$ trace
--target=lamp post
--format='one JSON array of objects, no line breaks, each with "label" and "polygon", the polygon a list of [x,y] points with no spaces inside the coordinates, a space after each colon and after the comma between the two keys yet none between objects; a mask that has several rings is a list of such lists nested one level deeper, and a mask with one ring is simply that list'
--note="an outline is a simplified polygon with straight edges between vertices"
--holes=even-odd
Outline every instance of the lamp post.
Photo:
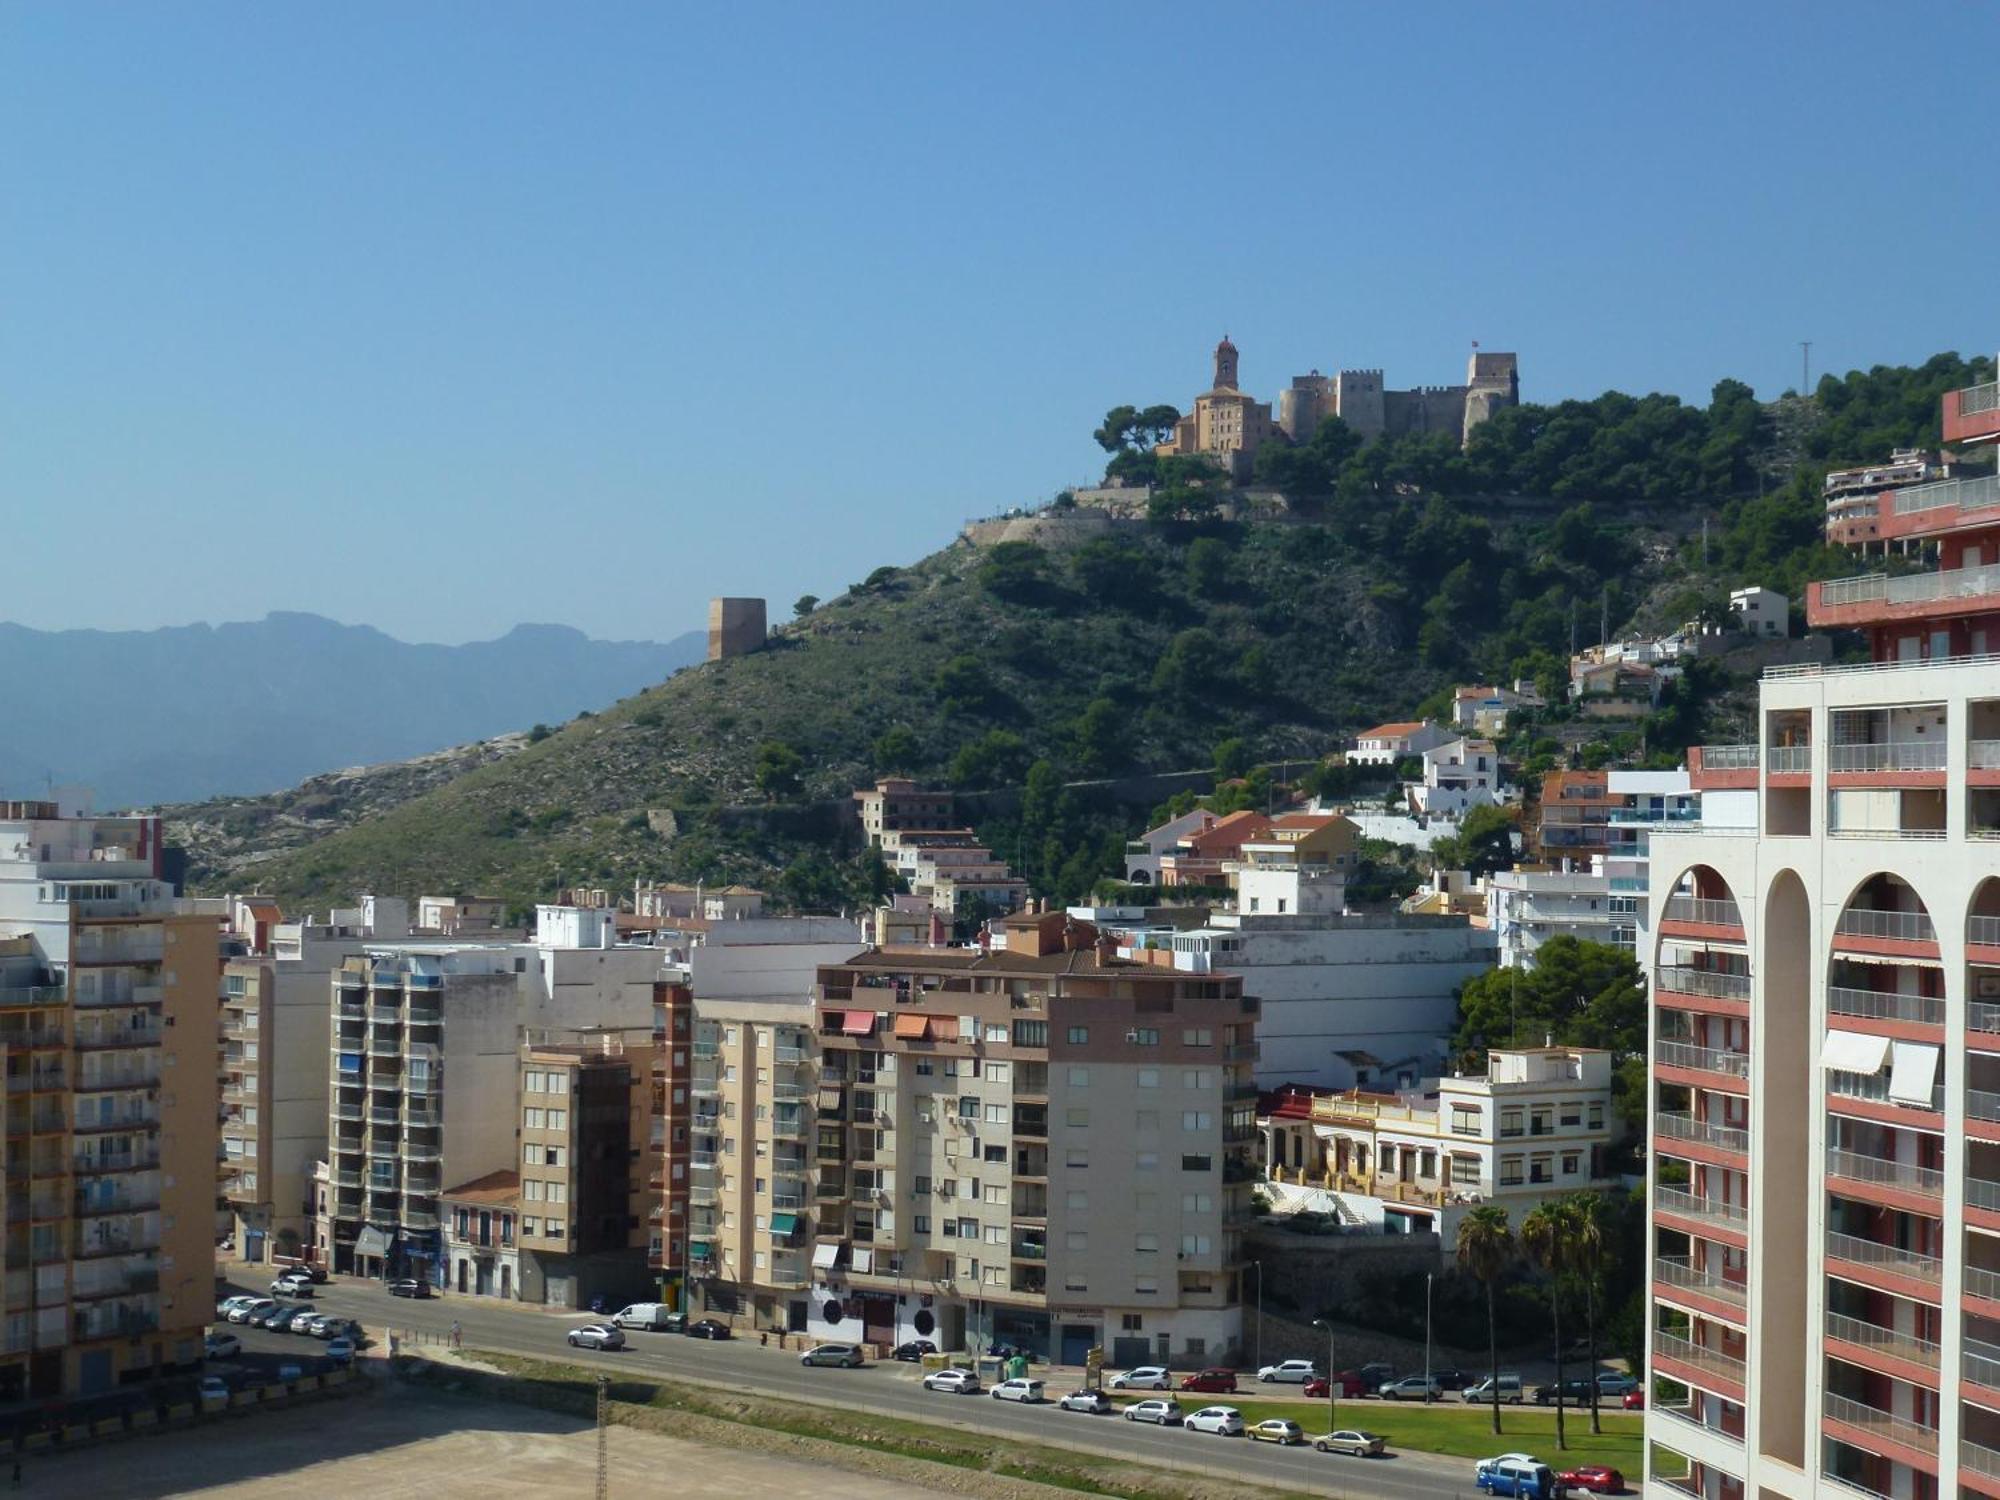
[{"label": "lamp post", "polygon": [[1432,1299],[1433,1273],[1426,1273],[1426,1313],[1425,1352],[1426,1404],[1432,1400],[1431,1374],[1432,1370]]},{"label": "lamp post", "polygon": [[1253,1365],[1261,1367],[1262,1280],[1261,1261],[1253,1260],[1250,1264],[1256,1275],[1256,1320],[1253,1326]]},{"label": "lamp post", "polygon": [[1314,1319],[1313,1327],[1326,1330],[1328,1337],[1327,1386],[1329,1417],[1328,1433],[1337,1430],[1337,1407],[1338,1380],[1335,1365],[1334,1328],[1329,1320]]}]

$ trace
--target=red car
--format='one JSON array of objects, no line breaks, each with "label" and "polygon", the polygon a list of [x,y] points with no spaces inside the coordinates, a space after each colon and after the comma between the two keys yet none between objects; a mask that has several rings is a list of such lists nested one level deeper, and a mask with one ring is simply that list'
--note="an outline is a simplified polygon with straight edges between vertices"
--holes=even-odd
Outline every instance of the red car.
[{"label": "red car", "polygon": [[[1364,1394],[1363,1383],[1353,1371],[1342,1372],[1338,1378],[1340,1382],[1339,1396],[1343,1398],[1357,1398]],[[1328,1395],[1328,1379],[1316,1376],[1302,1386],[1301,1396],[1308,1399],[1325,1399]]]},{"label": "red car", "polygon": [[1625,1485],[1622,1474],[1616,1469],[1598,1465],[1586,1465],[1558,1474],[1558,1483],[1565,1487],[1603,1494],[1624,1493]]},{"label": "red car", "polygon": [[1181,1391],[1211,1393],[1234,1393],[1238,1390],[1234,1372],[1223,1368],[1207,1368],[1183,1378],[1179,1386]]},{"label": "red car", "polygon": [[1645,1410],[1645,1395],[1644,1388],[1640,1387],[1627,1392],[1622,1399],[1623,1410]]}]

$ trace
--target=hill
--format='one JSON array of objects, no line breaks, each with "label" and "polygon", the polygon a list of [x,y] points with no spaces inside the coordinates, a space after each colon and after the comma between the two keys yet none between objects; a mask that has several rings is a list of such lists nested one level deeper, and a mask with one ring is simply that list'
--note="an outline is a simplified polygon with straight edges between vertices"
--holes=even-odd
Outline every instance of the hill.
[{"label": "hill", "polygon": [[705,637],[694,632],[665,643],[595,641],[568,627],[522,624],[496,640],[453,646],[404,643],[370,627],[345,625],[308,613],[274,613],[259,621],[135,631],[42,631],[0,623],[0,695],[35,709],[0,726],[0,785],[24,792],[54,782],[91,787],[104,807],[274,791],[335,767],[397,760],[556,721],[653,682],[705,654]]},{"label": "hill", "polygon": [[[636,877],[758,882],[796,906],[827,907],[879,894],[885,873],[858,854],[843,810],[857,785],[900,772],[967,789],[1017,788],[973,806],[980,831],[1045,893],[1071,897],[1114,868],[1133,812],[1064,784],[1254,759],[1315,758],[1370,723],[1438,706],[1452,682],[1526,676],[1559,683],[1570,641],[1594,642],[1597,625],[1658,627],[1717,612],[1728,587],[1760,581],[1785,588],[1853,566],[1820,542],[1819,473],[1926,436],[1938,393],[1991,367],[1943,354],[1923,366],[1828,377],[1811,396],[1760,406],[1730,380],[1705,410],[1656,396],[1523,408],[1460,459],[1429,440],[1351,446],[1278,515],[1246,515],[1185,468],[1168,477],[1147,521],[1112,523],[1057,506],[904,567],[884,566],[831,602],[814,601],[760,653],[696,667],[504,758],[262,865],[265,887],[290,900],[346,899],[358,891],[476,890],[526,904],[568,882],[624,886]],[[1600,736],[1592,757],[1675,761],[1720,704],[1741,710],[1721,672],[1705,669],[1640,731]],[[1521,751],[1530,767],[1564,748],[1531,724]],[[675,834],[662,837],[654,809],[672,809]]]}]

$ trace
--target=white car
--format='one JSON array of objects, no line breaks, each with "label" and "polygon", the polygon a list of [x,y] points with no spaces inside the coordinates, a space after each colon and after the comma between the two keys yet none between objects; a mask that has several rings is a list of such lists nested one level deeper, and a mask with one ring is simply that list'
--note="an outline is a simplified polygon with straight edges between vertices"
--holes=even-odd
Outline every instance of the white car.
[{"label": "white car", "polygon": [[275,1311],[278,1305],[275,1300],[268,1298],[253,1298],[230,1309],[227,1316],[230,1323],[241,1324],[248,1322],[252,1317],[259,1316]]},{"label": "white car", "polygon": [[202,1377],[198,1386],[198,1394],[204,1409],[214,1409],[227,1404],[230,1393],[227,1381],[220,1376],[211,1375]]},{"label": "white car", "polygon": [[1540,1462],[1534,1455],[1521,1452],[1509,1452],[1477,1461],[1475,1472],[1475,1478],[1482,1477],[1501,1464],[1519,1464],[1533,1466]]},{"label": "white car", "polygon": [[242,1354],[241,1340],[233,1334],[217,1332],[206,1334],[204,1341],[204,1354],[206,1358],[217,1359],[235,1358]]},{"label": "white car", "polygon": [[1317,1377],[1313,1361],[1294,1359],[1259,1368],[1257,1379],[1264,1383],[1288,1383],[1303,1384]]},{"label": "white car", "polygon": [[1242,1436],[1246,1430],[1240,1410],[1226,1406],[1209,1406],[1186,1417],[1183,1424],[1185,1430],[1223,1436]]},{"label": "white car", "polygon": [[993,1388],[991,1393],[994,1399],[1039,1404],[1044,1400],[1044,1382],[1038,1379],[1016,1378],[1002,1381]]},{"label": "white car", "polygon": [[1113,1377],[1109,1382],[1110,1388],[1115,1390],[1136,1389],[1163,1391],[1171,1388],[1170,1372],[1164,1366],[1140,1366]]},{"label": "white car", "polygon": [[346,1337],[331,1339],[326,1346],[326,1355],[335,1365],[344,1366],[350,1364],[354,1358],[355,1350],[353,1342]]},{"label": "white car", "polygon": [[935,1371],[925,1377],[921,1383],[925,1388],[944,1392],[965,1394],[976,1393],[982,1388],[977,1374],[968,1370],[952,1368]]},{"label": "white car", "polygon": [[274,1298],[284,1298],[299,1299],[310,1298],[316,1295],[316,1288],[310,1277],[300,1274],[283,1276],[271,1282],[269,1286],[270,1295]]},{"label": "white car", "polygon": [[1068,1411],[1079,1411],[1095,1415],[1109,1415],[1117,1409],[1102,1390],[1084,1389],[1064,1395],[1058,1404],[1061,1409]]},{"label": "white car", "polygon": [[1159,1425],[1182,1425],[1183,1415],[1177,1402],[1170,1399],[1148,1399],[1131,1404],[1125,1408],[1124,1415],[1127,1421],[1147,1422]]}]

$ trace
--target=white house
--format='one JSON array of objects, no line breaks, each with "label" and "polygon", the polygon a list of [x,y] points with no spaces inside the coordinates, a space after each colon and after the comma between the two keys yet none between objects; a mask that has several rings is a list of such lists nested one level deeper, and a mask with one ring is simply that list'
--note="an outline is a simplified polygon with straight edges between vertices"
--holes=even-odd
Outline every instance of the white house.
[{"label": "white house", "polygon": [[1383,723],[1360,734],[1354,748],[1347,753],[1349,764],[1369,764],[1392,765],[1399,760],[1420,755],[1453,737],[1431,720]]},{"label": "white house", "polygon": [[1783,638],[1789,634],[1789,600],[1785,595],[1761,586],[1731,590],[1729,608],[1741,633],[1760,638]]},{"label": "white house", "polygon": [[1405,784],[1405,797],[1412,812],[1423,816],[1442,815],[1457,816],[1474,806],[1489,805],[1499,801],[1499,760],[1496,748],[1490,740],[1459,737],[1422,752],[1423,779]]},{"label": "white house", "polygon": [[1126,849],[1126,882],[1133,884],[1158,884],[1161,857],[1177,848],[1191,835],[1205,830],[1217,821],[1217,815],[1205,809],[1197,808],[1147,831],[1139,838],[1128,842]]}]

